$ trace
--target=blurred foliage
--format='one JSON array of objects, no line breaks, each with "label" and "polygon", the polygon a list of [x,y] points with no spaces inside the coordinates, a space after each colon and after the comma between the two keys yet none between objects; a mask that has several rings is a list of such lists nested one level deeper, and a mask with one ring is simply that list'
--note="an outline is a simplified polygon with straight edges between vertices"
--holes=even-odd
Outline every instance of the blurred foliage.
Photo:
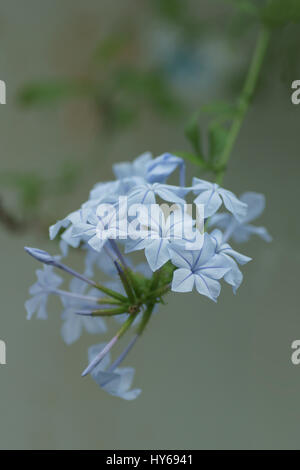
[{"label": "blurred foliage", "polygon": [[194,41],[208,29],[208,25],[203,21],[200,20],[198,16],[194,14],[193,9],[195,6],[189,2],[185,2],[181,0],[149,0],[156,13],[160,19],[174,26],[181,31],[184,40]]},{"label": "blurred foliage", "polygon": [[[185,128],[185,135],[191,146],[193,152],[187,152],[177,151],[174,153],[188,160],[199,167],[203,171],[217,173],[220,169],[218,159],[224,148],[228,137],[228,125],[237,113],[236,107],[229,103],[223,101],[219,101],[202,106],[200,110],[193,115]],[[201,130],[199,124],[200,114],[207,114],[212,118],[204,135]]]},{"label": "blurred foliage", "polygon": [[56,80],[41,82],[33,82],[23,87],[18,94],[18,101],[22,106],[27,107],[38,105],[49,105],[58,103],[62,100],[80,96],[92,96],[92,87],[89,82],[82,80],[68,79],[70,80],[64,80],[54,79]]},{"label": "blurred foliage", "polygon": [[[262,27],[272,32],[272,39],[267,60],[264,66],[265,72],[259,82],[260,87],[265,84],[269,76],[281,79],[285,82],[289,92],[291,81],[300,74],[300,48],[298,47],[300,35],[299,25],[300,21],[300,0],[220,0],[234,7],[233,19],[228,32],[235,40],[246,34],[252,28],[256,31],[258,27]],[[200,170],[212,173],[216,176],[225,169],[218,163],[230,137],[229,132],[235,119],[239,118],[238,99],[235,104],[219,101],[201,107],[199,111],[193,115],[185,129],[185,135],[192,148],[192,152],[174,152],[196,165]],[[207,113],[211,116],[205,134],[199,129],[199,118],[202,113]],[[240,76],[233,77],[240,89],[247,70],[243,70]]]},{"label": "blurred foliage", "polygon": [[57,79],[34,82],[24,85],[20,90],[17,97],[18,103],[25,107],[58,105],[62,102],[77,97],[84,97],[92,102],[96,109],[99,116],[99,122],[102,126],[102,130],[111,133],[125,128],[138,118],[144,108],[150,109],[159,116],[171,118],[178,116],[184,105],[172,90],[162,69],[153,67],[146,67],[140,64],[140,58],[137,53],[137,37],[132,32],[124,31],[108,36],[97,45],[91,55],[88,68],[84,73],[84,78],[72,77],[65,79]]},{"label": "blurred foliage", "polygon": [[224,1],[241,11],[249,15],[255,16],[259,20],[269,27],[274,28],[285,26],[289,23],[296,23],[300,22],[300,4],[299,0],[222,0]]},{"label": "blurred foliage", "polygon": [[[116,28],[117,32],[107,36],[96,45],[90,56],[87,71],[82,71],[82,76],[58,78],[33,81],[22,86],[17,95],[17,103],[25,109],[35,108],[42,109],[61,105],[65,102],[79,97],[89,100],[94,107],[99,118],[99,129],[109,137],[117,132],[122,131],[137,121],[144,109],[149,109],[160,117],[169,119],[178,117],[184,108],[183,104],[173,91],[163,70],[158,67],[148,67],[144,64],[142,55],[139,51],[138,36],[135,32]],[[80,171],[68,162],[62,168],[54,178],[41,177],[38,173],[29,173],[7,172],[0,174],[0,188],[14,192],[17,196],[16,216],[7,217],[10,213],[5,210],[2,202],[0,209],[0,219],[8,228],[18,230],[29,226],[28,220],[36,219],[41,215],[43,206],[46,201],[50,201],[74,189],[79,180]]]},{"label": "blurred foliage", "polygon": [[41,176],[38,172],[24,172],[10,171],[0,172],[0,187],[16,196],[18,209],[13,212],[6,207],[0,197],[0,219],[5,227],[13,231],[20,232],[29,229],[38,229],[48,233],[49,219],[44,214],[45,203],[49,201],[53,201],[55,206],[57,198],[74,190],[79,180],[82,171],[79,167],[70,162],[64,162],[58,170],[57,174],[52,177]]},{"label": "blurred foliage", "polygon": [[[197,111],[188,119],[184,104],[173,86],[172,75],[163,61],[149,65],[144,51],[142,34],[139,29],[120,25],[114,28],[114,32],[101,40],[90,53],[87,68],[76,76],[49,78],[28,83],[19,90],[17,101],[24,109],[57,107],[68,101],[78,98],[83,98],[93,105],[99,120],[99,129],[109,138],[135,124],[145,110],[149,110],[161,119],[181,118],[187,121],[184,132],[190,147],[188,151],[174,152],[198,166],[200,170],[215,174],[220,171],[219,159],[226,144],[230,127],[237,114],[237,100],[230,102],[219,101],[203,105],[203,97],[199,96],[195,105]],[[258,92],[266,87],[267,77],[278,77],[288,83],[288,91],[291,83],[300,73],[299,25],[300,21],[300,0],[214,0],[215,6],[223,6],[222,15],[216,15],[215,21],[207,21],[202,18],[199,2],[195,0],[149,0],[147,4],[148,12],[167,31],[176,31],[179,47],[183,45],[179,55],[198,50],[203,38],[222,37],[248,56],[248,47],[261,25],[272,30],[272,39],[263,74],[258,85]],[[7,228],[14,230],[24,229],[32,226],[32,220],[41,220],[44,206],[51,201],[56,204],[59,197],[73,190],[78,183],[82,169],[66,162],[53,177],[43,176],[35,172],[26,173],[10,172],[0,173],[0,188],[17,196],[15,211],[6,209],[0,198],[0,219]],[[243,63],[230,76],[231,91],[235,96],[241,88],[248,64]],[[208,117],[205,132],[199,128],[200,115]],[[187,67],[189,61],[180,59],[180,66]],[[43,220],[38,226],[46,226]]]},{"label": "blurred foliage", "polygon": [[263,22],[268,26],[272,28],[276,28],[285,26],[289,23],[300,23],[300,4],[299,0],[271,0],[266,6],[262,8],[261,13],[261,17]]},{"label": "blurred foliage", "polygon": [[134,40],[132,33],[128,32],[120,32],[108,37],[101,41],[96,48],[94,54],[94,60],[99,63],[103,65],[110,62],[115,59],[119,58],[126,50],[132,40]]}]

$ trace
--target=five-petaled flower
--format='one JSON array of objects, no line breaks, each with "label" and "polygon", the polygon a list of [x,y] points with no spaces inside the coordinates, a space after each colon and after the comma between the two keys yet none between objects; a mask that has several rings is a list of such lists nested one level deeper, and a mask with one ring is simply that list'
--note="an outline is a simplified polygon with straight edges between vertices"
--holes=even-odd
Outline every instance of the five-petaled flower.
[{"label": "five-petaled flower", "polygon": [[219,281],[231,268],[227,260],[222,256],[215,253],[215,244],[209,235],[205,233],[202,249],[198,251],[186,251],[182,249],[181,243],[169,247],[170,254],[172,263],[178,268],[174,272],[172,283],[172,290],[176,292],[190,292],[195,287],[199,293],[208,297],[215,302],[220,294],[221,287]]},{"label": "five-petaled flower", "polygon": [[245,216],[247,213],[247,204],[239,200],[232,192],[220,187],[218,184],[202,180],[198,178],[194,177],[193,180],[193,190],[195,194],[199,194],[194,202],[198,204],[204,204],[205,218],[210,217],[216,213],[222,204],[222,200],[227,210],[231,212],[238,220]]}]

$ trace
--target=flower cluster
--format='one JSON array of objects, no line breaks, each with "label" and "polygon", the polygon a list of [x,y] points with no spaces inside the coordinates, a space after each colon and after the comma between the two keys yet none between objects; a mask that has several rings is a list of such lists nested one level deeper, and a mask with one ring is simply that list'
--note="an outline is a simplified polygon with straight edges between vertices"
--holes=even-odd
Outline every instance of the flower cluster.
[{"label": "flower cluster", "polygon": [[[185,163],[181,158],[167,153],[155,158],[147,152],[133,161],[114,165],[115,181],[97,183],[90,193],[89,198],[81,207],[50,227],[50,239],[59,237],[62,255],[53,256],[42,250],[25,247],[28,253],[43,263],[43,270],[37,270],[37,281],[30,289],[31,298],[25,303],[29,320],[36,312],[37,318],[47,318],[47,301],[50,294],[58,296],[63,304],[61,334],[68,345],[76,341],[84,330],[93,334],[106,333],[107,327],[105,317],[114,317],[119,323],[120,328],[109,342],[92,346],[88,354],[89,362],[82,375],[90,374],[102,389],[113,395],[129,400],[136,398],[141,393],[139,389],[130,390],[134,372],[133,368],[119,367],[145,328],[151,316],[168,292],[190,292],[195,288],[197,292],[216,302],[221,290],[221,279],[231,286],[235,294],[244,277],[239,267],[252,259],[236,251],[228,243],[230,239],[237,242],[246,242],[253,233],[268,241],[272,240],[266,229],[249,224],[263,212],[265,201],[263,195],[249,192],[238,198],[231,192],[214,183],[194,178],[190,187],[185,184]],[[81,250],[85,255],[85,270],[83,275],[62,262],[71,248]],[[116,360],[110,365],[110,351],[118,340],[129,330],[134,328],[134,333],[128,345]],[[127,254],[143,250],[147,261],[135,266]],[[58,269],[72,277],[68,291],[60,288],[64,279],[56,273]],[[93,279],[96,268],[111,279],[101,283]],[[167,184],[167,180],[172,174],[180,176],[178,185]],[[188,201],[192,201],[201,217],[194,217]],[[227,212],[218,212],[222,204]],[[167,203],[172,203],[171,210]]]}]

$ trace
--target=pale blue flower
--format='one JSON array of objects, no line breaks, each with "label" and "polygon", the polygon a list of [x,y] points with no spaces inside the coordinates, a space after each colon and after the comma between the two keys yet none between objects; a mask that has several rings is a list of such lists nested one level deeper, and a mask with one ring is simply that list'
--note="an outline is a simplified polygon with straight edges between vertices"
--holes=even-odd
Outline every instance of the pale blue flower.
[{"label": "pale blue flower", "polygon": [[[108,352],[104,357],[100,363],[91,373],[93,378],[101,388],[111,395],[128,400],[132,400],[136,398],[140,395],[141,391],[140,389],[134,389],[130,390],[133,381],[135,370],[131,367],[118,367],[110,370],[109,366],[110,362],[110,355]],[[106,345],[105,343],[96,345],[90,347],[88,351],[89,362],[92,362],[95,357],[103,350]]]},{"label": "pale blue flower", "polygon": [[81,209],[73,212],[63,219],[57,222],[49,228],[49,233],[51,241],[56,237],[58,233],[61,228],[66,228],[66,229],[61,236],[61,239],[65,241],[66,243],[74,248],[78,247],[81,241],[80,238],[73,238],[73,227],[81,223],[85,223],[87,219],[90,210]]},{"label": "pale blue flower", "polygon": [[53,272],[53,265],[44,265],[42,269],[36,270],[37,282],[30,287],[29,292],[32,297],[25,302],[25,306],[27,313],[27,319],[31,319],[34,313],[37,312],[37,318],[42,319],[47,319],[47,313],[46,308],[49,294],[50,294],[63,282],[62,278]]},{"label": "pale blue flower", "polygon": [[89,200],[82,205],[82,208],[86,210],[96,210],[97,206],[102,203],[108,203],[115,204],[120,196],[126,196],[131,189],[138,185],[145,184],[146,182],[144,178],[136,176],[132,176],[130,177],[125,177],[120,180],[112,181],[105,183],[98,183],[93,189],[90,194]]},{"label": "pale blue flower", "polygon": [[123,218],[127,217],[127,207],[124,201],[124,204],[120,204],[112,205],[108,208],[103,207],[103,215],[90,212],[86,222],[84,223],[78,223],[73,227],[72,236],[77,237],[86,242],[96,251],[100,252],[108,239],[114,239],[119,237],[123,238],[127,238],[127,232],[122,232],[122,224],[118,224]]},{"label": "pale blue flower", "polygon": [[113,165],[113,170],[115,175],[118,180],[121,180],[125,178],[138,177],[144,179],[144,181],[147,181],[148,168],[150,163],[152,160],[152,155],[150,152],[146,152],[136,158],[133,162],[123,162]]},{"label": "pale blue flower", "polygon": [[[91,334],[104,333],[107,329],[104,319],[97,317],[93,317],[80,315],[76,315],[76,311],[88,309],[90,311],[99,309],[99,304],[95,302],[93,303],[83,299],[81,300],[75,297],[67,296],[61,296],[62,301],[64,306],[64,310],[62,314],[62,318],[63,322],[61,330],[62,337],[67,344],[71,344],[77,340],[81,335],[83,330],[85,330]],[[86,291],[87,285],[85,282],[74,277],[70,283],[70,291],[78,295],[84,295]],[[95,289],[91,289],[88,293],[88,295],[94,295],[99,297],[99,290]]]},{"label": "pale blue flower", "polygon": [[143,227],[147,227],[145,235],[140,238],[134,239],[129,239],[126,244],[125,253],[127,253],[145,248],[145,255],[150,267],[152,271],[156,271],[170,259],[170,253],[168,249],[171,242],[178,240],[182,240],[192,242],[195,236],[193,230],[194,221],[191,216],[184,211],[179,206],[166,217],[159,205],[144,206],[144,211],[140,211],[138,218]]},{"label": "pale blue flower", "polygon": [[67,257],[69,252],[69,244],[63,239],[61,239],[59,243],[60,250],[62,254],[62,257]]},{"label": "pale blue flower", "polygon": [[113,165],[113,170],[116,177],[122,183],[125,179],[140,178],[140,184],[147,183],[165,183],[168,177],[179,167],[180,171],[180,185],[184,187],[185,171],[185,164],[183,159],[172,154],[166,153],[153,159],[151,152],[146,152],[138,157],[132,162],[123,162]]},{"label": "pale blue flower", "polygon": [[210,233],[211,238],[215,243],[215,247],[216,253],[224,257],[232,266],[229,272],[224,275],[224,281],[231,285],[235,295],[238,288],[241,284],[243,279],[243,275],[238,267],[237,263],[243,265],[251,261],[251,258],[239,253],[231,248],[229,244],[223,242],[223,234],[220,230],[216,229]]},{"label": "pale blue flower", "polygon": [[158,196],[165,201],[183,204],[185,203],[184,198],[186,194],[190,191],[190,189],[166,184],[155,183],[153,184],[148,184],[140,185],[131,190],[128,195],[128,199],[131,204],[156,204],[156,196]]},{"label": "pale blue flower", "polygon": [[179,167],[180,171],[180,186],[184,187],[185,183],[185,163],[183,159],[174,155],[166,153],[156,158],[148,165],[147,172],[147,180],[152,183],[155,182],[164,183],[170,175],[172,173]]},{"label": "pale blue flower", "polygon": [[111,277],[116,277],[116,268],[111,258],[107,252],[102,250],[100,253],[91,248],[89,245],[86,245],[87,249],[85,257],[85,276],[93,277],[94,273],[94,265],[105,274]]},{"label": "pale blue flower", "polygon": [[118,182],[120,181],[108,181],[106,182],[102,182],[96,183],[90,192],[89,197],[89,199],[96,199],[105,198],[109,195],[118,192],[120,183]]},{"label": "pale blue flower", "polygon": [[217,298],[220,293],[221,287],[218,281],[229,271],[231,267],[226,259],[222,256],[215,253],[215,243],[207,233],[205,233],[202,249],[197,251],[195,250],[188,251],[184,249],[184,244],[180,243],[171,245],[169,248],[172,262],[177,268],[174,272],[171,289],[176,292],[188,292],[193,291],[194,285],[199,293],[208,297],[216,302]]},{"label": "pale blue flower", "polygon": [[247,211],[247,204],[239,200],[232,192],[222,188],[217,184],[213,183],[194,177],[193,180],[193,190],[195,194],[199,194],[194,201],[197,204],[204,204],[204,214],[205,218],[210,217],[215,214],[222,204],[222,200],[227,210],[231,212],[237,219],[240,219],[246,215]]},{"label": "pale blue flower", "polygon": [[216,226],[220,228],[224,231],[224,235],[223,240],[226,241],[231,238],[238,243],[247,242],[253,234],[257,235],[267,242],[272,241],[272,238],[265,227],[259,226],[255,226],[249,223],[261,215],[265,207],[265,198],[263,194],[252,192],[247,192],[240,195],[240,200],[248,205],[247,214],[238,220],[229,214],[225,213],[215,214],[209,221],[209,226]]}]

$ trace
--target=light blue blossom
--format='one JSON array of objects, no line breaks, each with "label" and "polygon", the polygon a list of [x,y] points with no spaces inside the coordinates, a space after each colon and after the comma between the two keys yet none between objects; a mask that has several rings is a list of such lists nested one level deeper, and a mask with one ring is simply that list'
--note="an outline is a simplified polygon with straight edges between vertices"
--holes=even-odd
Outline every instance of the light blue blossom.
[{"label": "light blue blossom", "polygon": [[125,238],[127,237],[127,232],[122,230],[122,224],[118,223],[124,218],[127,217],[127,208],[126,203],[122,204],[110,205],[107,208],[103,205],[103,215],[99,213],[90,212],[85,223],[78,223],[73,227],[72,236],[75,237],[79,237],[90,245],[96,251],[100,252],[108,239],[114,239],[118,237]]},{"label": "light blue blossom", "polygon": [[152,155],[150,152],[146,152],[136,158],[133,162],[123,162],[113,165],[113,170],[115,175],[118,180],[121,180],[125,178],[138,177],[144,179],[145,183],[147,180],[147,176],[148,172],[149,164],[152,160]]},{"label": "light blue blossom", "polygon": [[128,195],[128,199],[130,204],[156,204],[156,196],[158,196],[162,199],[166,201],[175,203],[184,204],[184,197],[190,190],[189,188],[185,188],[164,184],[156,183],[148,184],[140,185],[131,190]]},{"label": "light blue blossom", "polygon": [[97,183],[91,191],[90,193],[89,200],[82,206],[90,208],[93,207],[101,202],[116,202],[117,196],[127,195],[129,191],[138,185],[145,184],[148,182],[147,177],[149,164],[152,160],[152,155],[149,151],[136,158],[133,162],[122,162],[113,165],[113,170],[117,180],[103,183],[104,182]]},{"label": "light blue blossom", "polygon": [[32,297],[25,302],[25,306],[27,313],[27,319],[31,319],[34,313],[37,312],[37,318],[42,319],[47,319],[47,312],[46,308],[49,294],[50,294],[63,282],[62,278],[53,272],[53,265],[44,265],[42,269],[36,270],[37,282],[30,287],[29,292]]},{"label": "light blue blossom", "polygon": [[193,180],[193,190],[195,194],[199,194],[194,201],[197,204],[204,204],[204,214],[205,218],[210,217],[215,214],[222,204],[222,200],[228,211],[229,211],[238,219],[240,219],[246,215],[247,211],[247,204],[239,200],[232,192],[222,188],[217,184],[213,183],[194,177]]},{"label": "light blue blossom", "polygon": [[[99,308],[99,304],[90,302],[84,299],[80,300],[78,298],[69,296],[62,296],[61,298],[64,306],[64,310],[62,314],[62,318],[63,322],[61,330],[62,337],[67,344],[73,344],[81,335],[83,330],[85,330],[91,334],[103,333],[107,331],[106,323],[103,318],[78,315],[76,315],[76,311],[88,309],[92,311]],[[84,295],[87,287],[87,283],[74,277],[70,283],[70,291],[78,295]],[[88,293],[89,296],[95,295],[95,298],[99,297],[99,290],[95,289],[91,289]]]},{"label": "light blue blossom", "polygon": [[82,208],[86,210],[92,210],[96,211],[98,205],[105,203],[116,204],[120,196],[126,196],[130,191],[132,189],[138,185],[145,184],[146,182],[143,177],[132,176],[130,177],[125,177],[120,180],[112,181],[105,183],[98,183],[93,189],[90,193],[89,200],[82,205]]},{"label": "light blue blossom", "polygon": [[180,170],[180,185],[182,188],[185,184],[185,163],[183,159],[174,155],[166,153],[156,158],[148,165],[147,172],[147,180],[152,183],[155,182],[165,183],[170,174],[174,172],[178,166]]},{"label": "light blue blossom", "polygon": [[243,265],[251,261],[251,258],[239,253],[231,248],[229,244],[223,242],[223,234],[220,230],[216,229],[210,233],[211,238],[215,243],[215,247],[216,253],[224,257],[231,266],[230,271],[224,275],[224,281],[231,285],[235,295],[238,288],[241,284],[243,279],[243,275],[238,267],[237,263]]},{"label": "light blue blossom", "polygon": [[96,265],[98,269],[108,276],[112,277],[116,277],[116,268],[112,260],[107,251],[101,251],[100,253],[91,248],[89,245],[86,245],[85,266],[85,276],[92,277],[94,274],[94,268]]},{"label": "light blue blossom", "polygon": [[116,180],[117,181],[102,182],[95,184],[90,192],[88,201],[82,204],[82,208],[86,210],[90,210],[96,207],[99,203],[104,202],[110,202],[111,200],[115,201],[115,197],[119,194],[120,190],[120,181]]},{"label": "light blue blossom", "polygon": [[[111,395],[122,398],[126,400],[132,400],[136,398],[140,395],[141,391],[140,389],[134,389],[130,390],[133,381],[135,370],[130,367],[113,368],[113,370],[109,369],[110,359],[110,355],[108,352],[104,357],[100,363],[91,373],[93,378],[101,388]],[[105,344],[99,344],[90,347],[88,352],[89,362],[92,362],[95,357],[105,348]]]},{"label": "light blue blossom", "polygon": [[152,183],[156,182],[161,183],[165,183],[168,177],[179,167],[180,171],[180,185],[184,187],[185,171],[185,164],[183,159],[169,153],[165,153],[153,159],[151,152],[145,152],[145,153],[136,158],[133,162],[123,162],[113,165],[113,170],[116,177],[121,182],[127,179],[138,178],[140,179],[140,184],[147,183]]},{"label": "light blue blossom", "polygon": [[62,257],[67,257],[67,256],[69,252],[69,244],[63,239],[61,239],[59,243],[60,250],[62,254]]},{"label": "light blue blossom", "polygon": [[169,247],[172,263],[179,268],[174,271],[171,289],[176,292],[188,292],[193,291],[194,285],[199,293],[208,297],[216,302],[218,296],[219,296],[221,288],[219,281],[231,268],[227,260],[222,256],[215,253],[215,244],[209,235],[205,232],[203,245],[201,250],[195,250],[189,251],[184,249],[184,244],[178,242],[177,246],[173,245]]},{"label": "light blue blossom", "polygon": [[147,227],[146,235],[140,238],[128,240],[126,244],[125,253],[127,253],[145,248],[145,255],[150,267],[152,271],[156,271],[170,259],[170,253],[168,249],[171,242],[178,240],[193,241],[194,237],[193,227],[194,222],[191,216],[185,212],[179,206],[166,217],[163,211],[159,205],[153,205],[151,206],[144,206],[144,211],[140,211],[138,218],[142,226]]},{"label": "light blue blossom", "polygon": [[87,219],[90,210],[81,209],[73,212],[63,219],[57,222],[49,228],[49,233],[51,241],[56,237],[60,229],[64,228],[66,229],[61,236],[61,239],[74,248],[78,248],[81,241],[80,238],[73,238],[73,227],[81,223],[85,223]]},{"label": "light blue blossom", "polygon": [[223,240],[226,241],[231,238],[238,243],[247,242],[253,234],[257,235],[267,242],[272,241],[272,238],[265,227],[259,226],[255,226],[249,223],[261,215],[265,207],[265,198],[263,194],[252,192],[247,192],[240,195],[240,200],[248,205],[247,214],[238,220],[229,214],[225,213],[215,214],[209,221],[209,226],[216,226],[220,228],[224,231],[224,235]]}]

